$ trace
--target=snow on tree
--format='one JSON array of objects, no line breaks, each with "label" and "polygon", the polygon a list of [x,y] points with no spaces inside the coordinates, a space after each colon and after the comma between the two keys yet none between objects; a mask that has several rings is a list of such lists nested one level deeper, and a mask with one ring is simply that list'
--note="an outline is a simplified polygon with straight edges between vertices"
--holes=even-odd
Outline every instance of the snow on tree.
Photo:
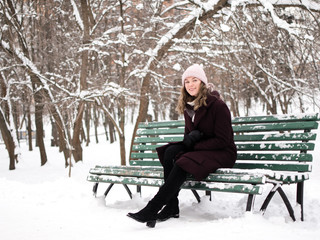
[{"label": "snow on tree", "polygon": [[[126,164],[124,138],[126,121],[135,121],[136,126],[141,121],[163,118],[178,118],[174,112],[176,99],[179,93],[181,72],[192,63],[197,62],[203,64],[210,79],[230,106],[234,116],[241,114],[240,105],[244,105],[248,114],[253,103],[257,102],[264,106],[267,113],[289,112],[293,101],[299,100],[300,111],[309,111],[307,101],[311,101],[314,106],[319,108],[319,88],[320,84],[319,63],[319,25],[320,2],[315,0],[214,0],[166,1],[158,0],[146,1],[114,0],[39,2],[17,2],[9,0],[0,3],[0,50],[10,61],[0,56],[1,70],[6,78],[10,68],[14,68],[20,82],[15,82],[12,86],[28,86],[27,99],[34,99],[38,109],[35,114],[41,118],[48,113],[55,120],[51,122],[59,128],[59,148],[64,152],[67,166],[72,149],[76,162],[82,159],[81,151],[83,142],[90,143],[90,127],[93,122],[96,129],[100,123],[110,127],[110,140],[117,131],[120,140],[121,154],[121,164]],[[25,105],[31,104],[17,94],[14,99],[13,109],[19,102]],[[7,127],[13,124],[7,121]],[[37,126],[41,129],[41,121]],[[23,85],[24,78],[27,83]]]}]

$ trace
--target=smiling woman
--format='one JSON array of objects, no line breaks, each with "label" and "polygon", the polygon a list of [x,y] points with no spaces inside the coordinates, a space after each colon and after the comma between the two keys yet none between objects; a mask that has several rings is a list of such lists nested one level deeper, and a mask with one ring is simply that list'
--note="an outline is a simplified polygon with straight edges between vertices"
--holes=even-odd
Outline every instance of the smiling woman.
[{"label": "smiling woman", "polygon": [[198,94],[200,90],[201,84],[202,84],[201,80],[198,79],[194,77],[189,77],[187,78],[186,78],[184,83],[186,90],[191,96],[196,97]]},{"label": "smiling woman", "polygon": [[147,226],[154,227],[157,221],[165,221],[171,218],[179,218],[179,202],[178,197],[180,188],[185,181],[188,174],[191,174],[198,181],[206,178],[209,174],[214,172],[219,168],[223,168],[232,167],[235,163],[237,152],[233,136],[233,130],[231,124],[231,115],[228,107],[220,98],[218,93],[212,90],[212,85],[208,84],[208,81],[204,71],[200,65],[195,64],[186,69],[182,76],[182,87],[177,109],[180,114],[184,114],[185,123],[184,136],[183,141],[170,143],[156,149],[161,163],[163,167],[164,179],[164,183],[152,200],[148,203],[146,207],[135,213],[128,213],[127,216],[139,222],[147,223]]},{"label": "smiling woman", "polygon": [[182,86],[184,86],[188,94],[193,97],[197,97],[199,93],[201,86],[204,85],[211,87],[213,85],[208,85],[208,81],[205,73],[203,69],[200,65],[196,64],[194,64],[186,69],[182,76]]}]

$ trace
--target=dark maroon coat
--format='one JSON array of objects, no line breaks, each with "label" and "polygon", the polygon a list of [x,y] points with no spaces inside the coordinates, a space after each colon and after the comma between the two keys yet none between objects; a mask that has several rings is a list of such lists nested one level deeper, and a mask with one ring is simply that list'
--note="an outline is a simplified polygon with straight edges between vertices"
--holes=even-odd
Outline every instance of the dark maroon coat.
[{"label": "dark maroon coat", "polygon": [[[231,117],[229,109],[223,101],[217,97],[212,95],[208,95],[207,100],[207,106],[201,106],[196,112],[194,122],[194,124],[186,111],[184,112],[185,124],[185,135],[196,129],[203,133],[202,139],[197,143],[195,145],[193,150],[179,155],[175,162],[187,172],[193,175],[197,181],[206,178],[209,173],[213,173],[219,168],[226,168],[233,167],[236,159],[237,153],[236,147],[234,142],[232,125],[231,124]],[[165,149],[170,145],[175,144],[181,144],[181,142],[177,143],[171,143],[158,148],[157,149],[160,162],[162,163]]]}]

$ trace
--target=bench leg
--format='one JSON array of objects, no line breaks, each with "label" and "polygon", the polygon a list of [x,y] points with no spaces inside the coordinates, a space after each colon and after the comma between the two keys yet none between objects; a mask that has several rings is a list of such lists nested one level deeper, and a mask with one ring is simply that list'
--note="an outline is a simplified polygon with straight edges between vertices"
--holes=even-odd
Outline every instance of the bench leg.
[{"label": "bench leg", "polygon": [[299,182],[297,185],[297,203],[300,204],[301,210],[301,221],[304,221],[304,216],[303,203],[304,205],[303,201],[303,198],[304,194],[303,196],[304,188],[304,182]]},{"label": "bench leg", "polygon": [[[105,198],[106,198],[106,197],[110,191],[111,189],[114,185],[114,183],[110,183],[104,194]],[[128,186],[126,185],[128,184],[122,184],[126,190],[130,198],[131,200],[132,198],[132,194]]]},{"label": "bench leg", "polygon": [[276,192],[280,192],[279,193],[286,206],[290,216],[294,222],[295,221],[296,221],[294,214],[293,208],[292,207],[286,195],[282,189],[280,185],[276,185],[270,192],[264,202],[260,210],[261,211],[264,213],[266,211],[267,207],[269,204],[271,200]]},{"label": "bench leg", "polygon": [[191,190],[192,192],[196,198],[199,204],[201,202],[200,197],[196,190],[192,189]]},{"label": "bench leg", "polygon": [[97,191],[99,183],[95,183],[93,186],[93,194],[96,198],[97,192]]},{"label": "bench leg", "polygon": [[246,209],[246,211],[251,211],[253,209],[254,205],[255,195],[251,194],[249,194],[248,197]]},{"label": "bench leg", "polygon": [[137,193],[139,193],[141,198],[141,195],[142,190],[141,185],[137,185],[136,187],[137,189]]},{"label": "bench leg", "polygon": [[130,197],[131,200],[132,198],[132,194],[128,186],[126,185],[128,184],[122,184],[126,190],[128,194]]},{"label": "bench leg", "polygon": [[208,196],[209,196],[209,200],[212,201],[211,191],[205,191],[207,197]]},{"label": "bench leg", "polygon": [[260,211],[265,212],[267,207],[274,195],[276,191],[277,190],[271,190],[263,203],[263,205],[261,207]]},{"label": "bench leg", "polygon": [[282,189],[281,186],[278,190],[278,191],[282,198],[286,206],[289,213],[289,214],[293,220],[294,221],[296,221],[294,214],[294,211],[286,195]]},{"label": "bench leg", "polygon": [[114,183],[110,183],[104,194],[105,199],[106,197],[110,191],[111,189],[114,185]]}]

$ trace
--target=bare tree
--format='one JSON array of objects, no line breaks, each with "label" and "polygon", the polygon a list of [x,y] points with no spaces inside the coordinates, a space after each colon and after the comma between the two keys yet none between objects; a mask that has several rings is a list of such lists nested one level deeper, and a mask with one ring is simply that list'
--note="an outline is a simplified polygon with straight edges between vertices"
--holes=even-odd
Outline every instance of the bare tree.
[{"label": "bare tree", "polygon": [[[294,100],[298,99],[301,111],[306,111],[308,107],[307,100],[316,106],[319,86],[319,3],[312,0],[302,2],[298,0],[282,1],[184,1],[165,1],[161,0],[141,1],[122,0],[70,1],[51,2],[47,1],[16,1],[8,0],[0,2],[0,19],[1,23],[0,50],[10,62],[2,60],[0,71],[6,80],[11,73],[6,69],[15,69],[16,81],[9,86],[17,90],[13,98],[11,111],[5,109],[6,94],[1,97],[1,107],[6,120],[9,112],[12,116],[12,122],[8,121],[1,129],[19,128],[26,118],[30,124],[32,118],[23,113],[23,109],[28,112],[28,106],[35,110],[36,126],[40,143],[42,164],[46,162],[45,149],[41,140],[42,118],[51,115],[52,124],[57,126],[59,145],[65,156],[65,165],[68,166],[71,148],[75,162],[82,160],[82,143],[90,144],[90,126],[93,119],[96,130],[98,125],[108,122],[110,136],[114,137],[116,131],[121,151],[121,164],[126,164],[125,138],[126,122],[137,114],[135,130],[139,122],[169,117],[177,119],[178,115],[174,114],[175,103],[181,83],[180,74],[190,63],[201,62],[205,67],[211,82],[215,84],[223,97],[229,104],[234,115],[239,116],[243,105],[249,115],[253,104],[258,103],[262,105],[267,113],[288,112]],[[23,98],[17,93],[24,92]]]}]

